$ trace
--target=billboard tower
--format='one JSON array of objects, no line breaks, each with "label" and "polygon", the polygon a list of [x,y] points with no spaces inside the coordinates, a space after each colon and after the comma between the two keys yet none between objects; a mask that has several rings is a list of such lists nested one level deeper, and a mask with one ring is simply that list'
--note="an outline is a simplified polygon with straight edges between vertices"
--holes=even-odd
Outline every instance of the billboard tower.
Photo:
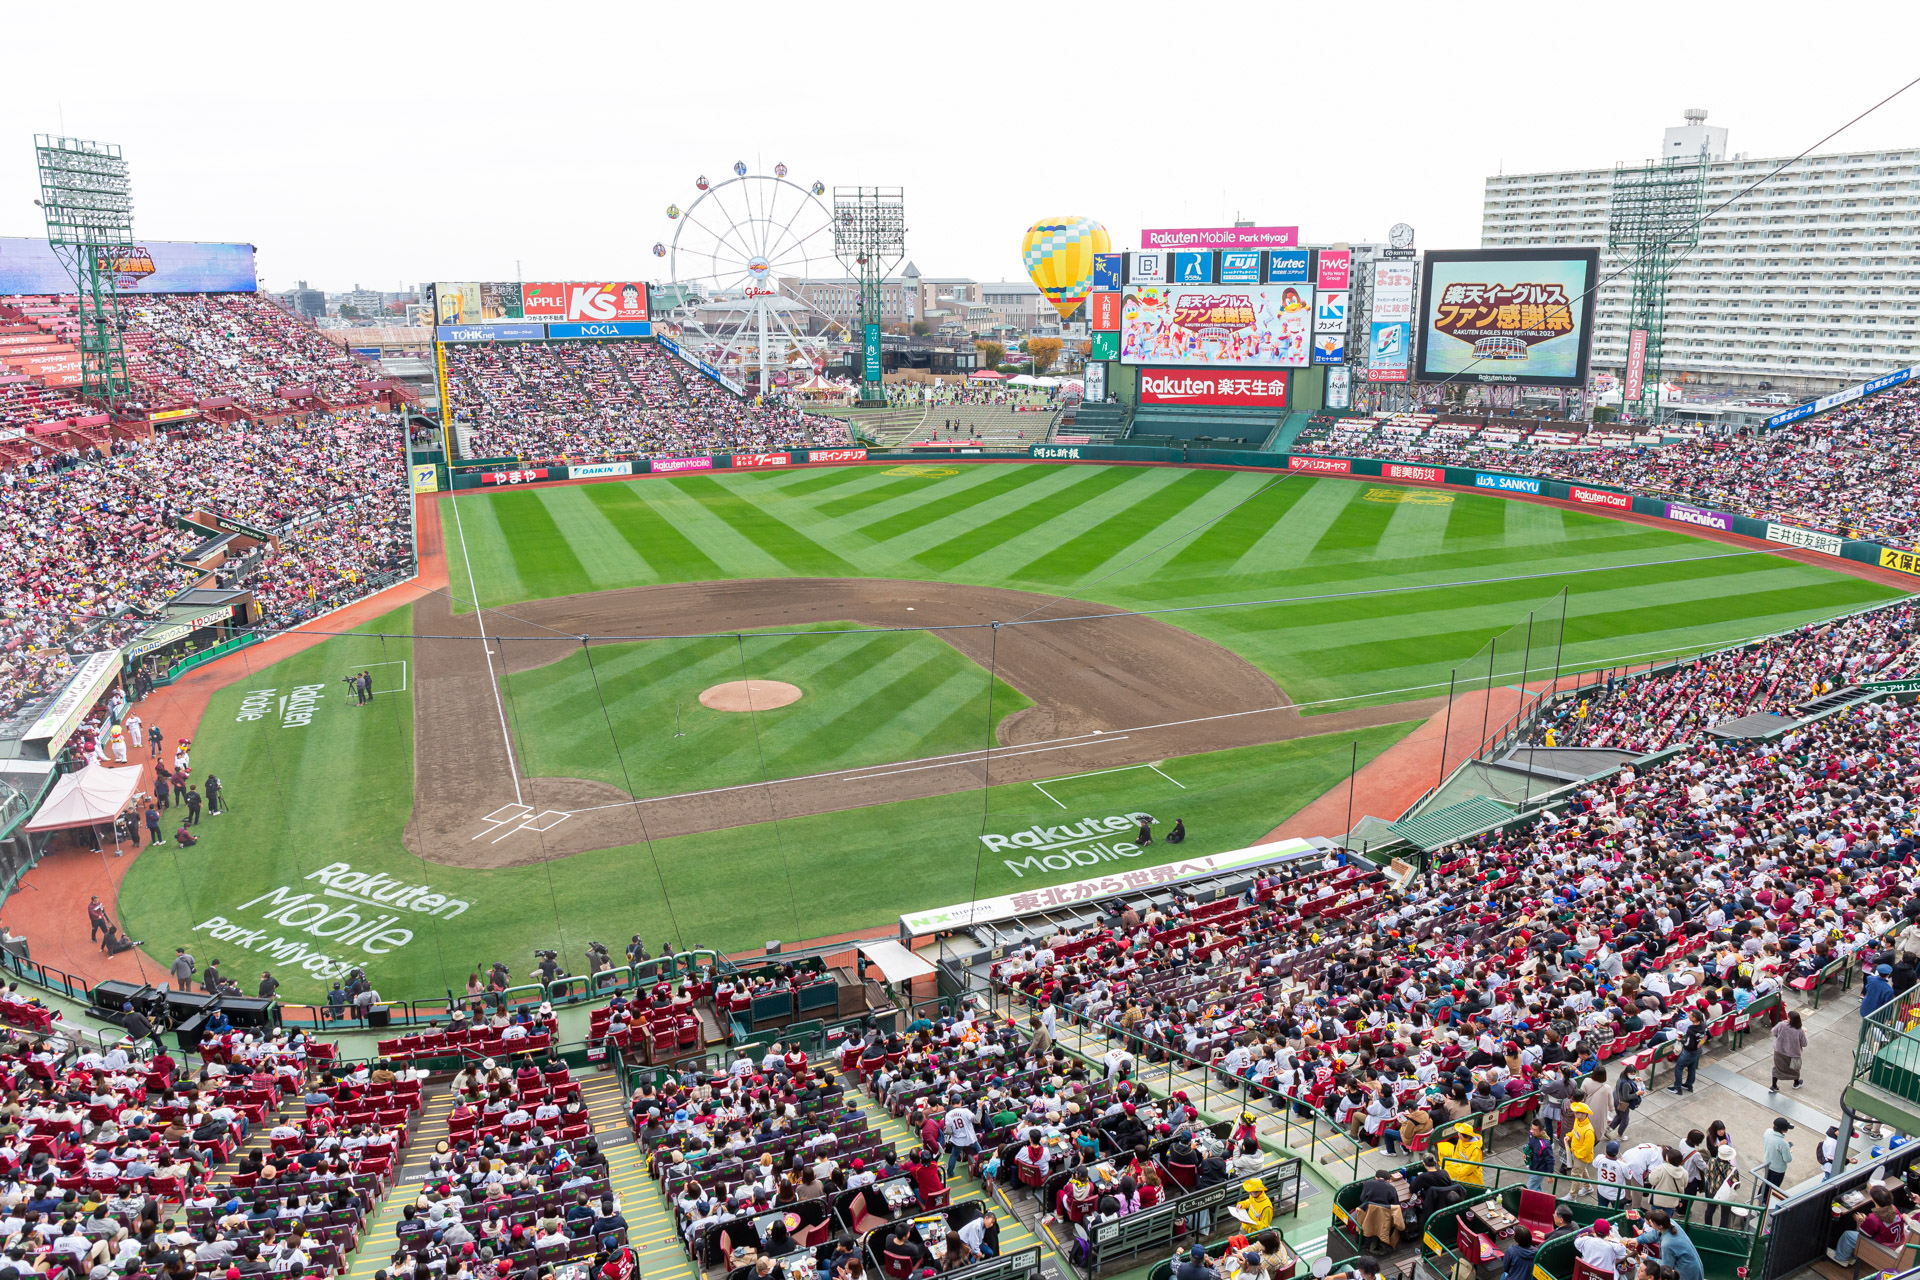
[{"label": "billboard tower", "polygon": [[35,136],[36,157],[48,244],[73,279],[80,308],[81,395],[111,408],[126,398],[130,385],[124,353],[114,268],[116,256],[130,246],[132,201],[126,164],[118,146],[42,134]]},{"label": "billboard tower", "polygon": [[1617,167],[1610,194],[1608,250],[1629,256],[1631,269],[1627,364],[1623,381],[1622,412],[1649,423],[1658,419],[1664,323],[1669,275],[1674,261],[1699,242],[1699,217],[1704,198],[1708,157],[1703,146],[1701,154],[1666,157],[1637,168]]},{"label": "billboard tower", "polygon": [[881,283],[904,257],[904,192],[898,187],[835,187],[834,192],[834,252],[844,267],[858,282],[862,341],[862,405],[885,405],[880,344],[881,319]]}]

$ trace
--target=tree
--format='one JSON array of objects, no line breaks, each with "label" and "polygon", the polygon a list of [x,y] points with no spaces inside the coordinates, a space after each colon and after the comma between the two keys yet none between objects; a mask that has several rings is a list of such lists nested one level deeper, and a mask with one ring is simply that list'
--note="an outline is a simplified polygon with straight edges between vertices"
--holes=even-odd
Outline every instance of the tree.
[{"label": "tree", "polygon": [[343,304],[339,307],[338,314],[339,318],[352,319],[360,318],[357,309],[350,304]]},{"label": "tree", "polygon": [[912,334],[916,337],[925,337],[929,335],[931,331],[931,327],[926,321],[915,321],[912,326]]},{"label": "tree", "polygon": [[1062,340],[1055,338],[1036,338],[1028,342],[1027,349],[1033,360],[1033,372],[1036,376],[1045,374],[1059,356],[1063,346]]},{"label": "tree", "polygon": [[982,367],[989,368],[995,368],[1000,364],[1006,350],[1003,344],[987,340],[979,340],[974,344],[979,354],[979,360]]}]

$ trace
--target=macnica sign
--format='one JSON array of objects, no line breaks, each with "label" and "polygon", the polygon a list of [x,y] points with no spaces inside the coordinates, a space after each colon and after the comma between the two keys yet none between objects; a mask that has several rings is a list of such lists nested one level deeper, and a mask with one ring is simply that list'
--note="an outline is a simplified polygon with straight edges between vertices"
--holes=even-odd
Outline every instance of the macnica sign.
[{"label": "macnica sign", "polygon": [[[265,921],[283,931],[329,940],[344,950],[356,947],[370,957],[383,955],[414,940],[414,931],[398,926],[404,910],[452,920],[471,906],[470,902],[434,892],[429,884],[407,884],[383,874],[354,871],[349,863],[336,861],[304,878],[322,885],[318,894],[283,885],[240,905],[236,913],[256,909]],[[310,944],[297,937],[273,936],[275,928],[254,928],[218,915],[194,927],[217,940],[269,955],[281,965],[298,965],[323,980],[344,976],[357,962],[314,952]]]}]

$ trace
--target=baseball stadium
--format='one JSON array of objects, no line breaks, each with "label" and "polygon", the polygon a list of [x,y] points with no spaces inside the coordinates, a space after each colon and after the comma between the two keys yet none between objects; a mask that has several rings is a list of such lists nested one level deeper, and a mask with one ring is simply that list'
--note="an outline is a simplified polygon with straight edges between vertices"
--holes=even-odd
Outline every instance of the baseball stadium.
[{"label": "baseball stadium", "polygon": [[[126,174],[117,147],[39,137],[47,237],[0,240],[0,522],[9,568],[0,620],[0,870],[6,877],[0,1046],[14,1271],[109,1280],[221,1273],[464,1280],[1285,1280],[1326,1277],[1714,1280],[1908,1274],[1920,1128],[1920,868],[1916,868],[1915,366],[1731,427],[1660,415],[1657,365],[1604,393],[1592,353],[1602,259],[1592,246],[1444,251],[1299,239],[1296,228],[1197,228],[1121,252],[1094,218],[1040,217],[1020,248],[1057,336],[919,344],[885,320],[906,243],[899,189],[810,185],[742,162],[669,207],[652,281],[435,281],[409,325],[339,327],[258,286],[252,245],[135,241],[97,191]],[[824,214],[818,245],[783,237],[799,209]]]}]

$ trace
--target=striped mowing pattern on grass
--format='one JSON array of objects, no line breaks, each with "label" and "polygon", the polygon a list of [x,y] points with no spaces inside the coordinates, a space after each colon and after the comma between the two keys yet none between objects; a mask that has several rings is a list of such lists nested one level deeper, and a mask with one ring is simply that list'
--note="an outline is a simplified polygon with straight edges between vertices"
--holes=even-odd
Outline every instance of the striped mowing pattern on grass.
[{"label": "striped mowing pattern on grass", "polygon": [[[1120,609],[1231,603],[1346,592],[1348,597],[1168,616],[1166,620],[1224,644],[1269,672],[1297,701],[1366,696],[1385,690],[1446,683],[1451,668],[1571,585],[1566,652],[1544,656],[1571,666],[1663,650],[1701,649],[1892,598],[1895,590],[1820,568],[1592,514],[1477,494],[1446,494],[1424,503],[1379,500],[1380,485],[1348,479],[1211,471],[1012,463],[966,465],[947,475],[892,475],[889,467],[705,475],[458,497],[480,597],[491,605],[647,583],[783,576],[861,576],[954,581],[1074,595]],[[1359,594],[1412,585],[1423,590],[1387,595]],[[453,564],[453,581],[465,582],[465,563]]]}]

